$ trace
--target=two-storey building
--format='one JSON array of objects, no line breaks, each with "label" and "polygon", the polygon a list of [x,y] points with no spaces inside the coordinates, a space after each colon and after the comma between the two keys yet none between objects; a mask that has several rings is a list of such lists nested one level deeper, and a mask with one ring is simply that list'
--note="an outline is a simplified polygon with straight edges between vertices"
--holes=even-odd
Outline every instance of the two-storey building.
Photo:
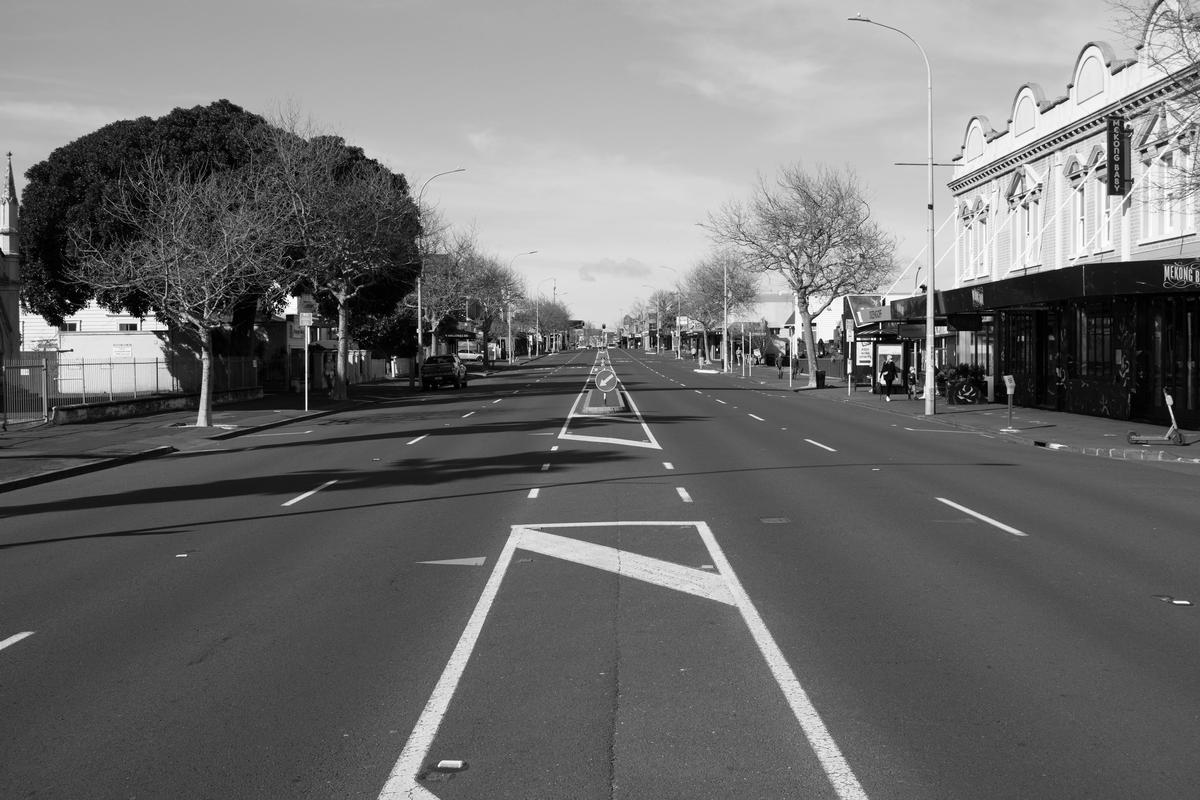
[{"label": "two-storey building", "polygon": [[[997,126],[981,115],[969,120],[950,186],[956,207],[955,288],[938,293],[935,309],[939,319],[960,321],[951,362],[975,362],[993,377],[994,393],[1003,396],[1002,374],[1016,377],[1015,403],[1101,416],[1166,421],[1168,393],[1182,425],[1200,428],[1200,241],[1197,237],[1197,198],[1191,189],[1200,166],[1195,153],[1200,111],[1195,95],[1200,65],[1170,61],[1160,36],[1168,35],[1152,22],[1136,52],[1122,58],[1105,42],[1090,42],[1079,50],[1065,95],[1049,97],[1038,84],[1027,83],[1017,88],[1006,125]],[[897,317],[918,320],[924,315],[924,297],[893,303]],[[1163,0],[1154,13],[1170,10],[1171,0]]]}]

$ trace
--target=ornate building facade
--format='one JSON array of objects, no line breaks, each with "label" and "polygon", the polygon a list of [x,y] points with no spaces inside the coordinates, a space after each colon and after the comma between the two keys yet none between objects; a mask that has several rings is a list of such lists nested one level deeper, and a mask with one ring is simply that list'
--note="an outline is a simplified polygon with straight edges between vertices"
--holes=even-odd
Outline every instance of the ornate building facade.
[{"label": "ornate building facade", "polygon": [[[1035,83],[1017,88],[1006,126],[998,127],[981,115],[969,120],[950,186],[956,205],[955,288],[937,294],[937,317],[959,322],[953,361],[979,364],[993,378],[994,400],[1003,396],[1002,374],[1016,378],[1015,404],[1100,416],[1166,422],[1169,401],[1184,427],[1200,428],[1200,245],[1195,177],[1200,171],[1195,144],[1200,122],[1199,65],[1166,58],[1160,25],[1150,23],[1136,52],[1121,58],[1106,42],[1088,42],[1078,53],[1066,94],[1051,98]],[[918,320],[924,313],[923,297],[894,303],[898,317]],[[1171,9],[1169,0],[1157,5],[1155,15]]]}]

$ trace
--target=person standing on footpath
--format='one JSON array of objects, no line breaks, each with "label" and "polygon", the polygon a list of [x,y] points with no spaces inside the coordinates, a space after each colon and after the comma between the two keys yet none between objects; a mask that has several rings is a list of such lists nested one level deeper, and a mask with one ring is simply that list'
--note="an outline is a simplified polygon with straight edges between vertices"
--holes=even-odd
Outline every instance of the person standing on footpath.
[{"label": "person standing on footpath", "polygon": [[891,396],[892,386],[897,376],[899,371],[893,360],[893,357],[889,355],[881,368],[880,379],[887,403],[891,401]]}]

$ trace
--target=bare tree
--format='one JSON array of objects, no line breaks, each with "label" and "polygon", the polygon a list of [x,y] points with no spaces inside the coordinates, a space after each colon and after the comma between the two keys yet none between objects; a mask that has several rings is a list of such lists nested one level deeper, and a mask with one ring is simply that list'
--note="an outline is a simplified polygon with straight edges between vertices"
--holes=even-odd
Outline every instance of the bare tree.
[{"label": "bare tree", "polygon": [[505,313],[510,312],[514,305],[520,305],[524,299],[524,287],[522,279],[517,272],[494,256],[477,254],[467,263],[466,288],[468,298],[476,304],[475,316],[486,342],[502,336],[504,332],[492,329],[505,319]]},{"label": "bare tree", "polygon": [[281,206],[263,170],[251,166],[197,178],[165,169],[160,160],[150,159],[122,182],[117,192],[103,203],[104,220],[127,232],[120,240],[105,239],[89,229],[72,228],[71,239],[78,265],[71,276],[98,291],[138,292],[148,298],[155,313],[176,329],[194,336],[201,360],[200,400],[196,426],[211,426],[213,393],[212,372],[213,332],[228,323],[237,305],[249,296],[277,297],[288,269],[284,230],[287,210]]},{"label": "bare tree", "polygon": [[718,250],[701,260],[686,274],[683,304],[686,314],[701,326],[704,338],[706,358],[710,333],[723,327],[728,314],[731,318],[752,308],[757,298],[758,284],[757,276],[751,271],[736,253],[727,249]]},{"label": "bare tree", "polygon": [[[711,216],[704,226],[717,244],[733,249],[750,270],[761,273],[774,272],[785,278],[793,293],[798,340],[802,335],[808,353],[816,353],[810,321],[842,295],[876,290],[893,271],[894,238],[884,233],[873,219],[863,191],[853,171],[820,167],[815,174],[806,173],[799,164],[782,168],[772,185],[761,177],[748,203],[733,201]],[[816,370],[809,370],[809,386],[816,386]]]}]

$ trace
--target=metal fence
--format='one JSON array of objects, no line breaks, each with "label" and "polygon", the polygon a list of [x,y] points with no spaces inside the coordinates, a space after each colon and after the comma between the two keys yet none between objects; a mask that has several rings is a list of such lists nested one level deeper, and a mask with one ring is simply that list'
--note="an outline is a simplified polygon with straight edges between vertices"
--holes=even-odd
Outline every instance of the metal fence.
[{"label": "metal fence", "polygon": [[[187,356],[149,360],[64,360],[53,354],[24,354],[16,359],[3,361],[3,379],[0,383],[0,413],[5,423],[48,421],[51,407],[143,398],[159,395],[200,392],[201,366],[199,359]],[[218,358],[213,361],[212,378],[214,392],[256,388],[261,385],[260,363],[254,358]]]}]

